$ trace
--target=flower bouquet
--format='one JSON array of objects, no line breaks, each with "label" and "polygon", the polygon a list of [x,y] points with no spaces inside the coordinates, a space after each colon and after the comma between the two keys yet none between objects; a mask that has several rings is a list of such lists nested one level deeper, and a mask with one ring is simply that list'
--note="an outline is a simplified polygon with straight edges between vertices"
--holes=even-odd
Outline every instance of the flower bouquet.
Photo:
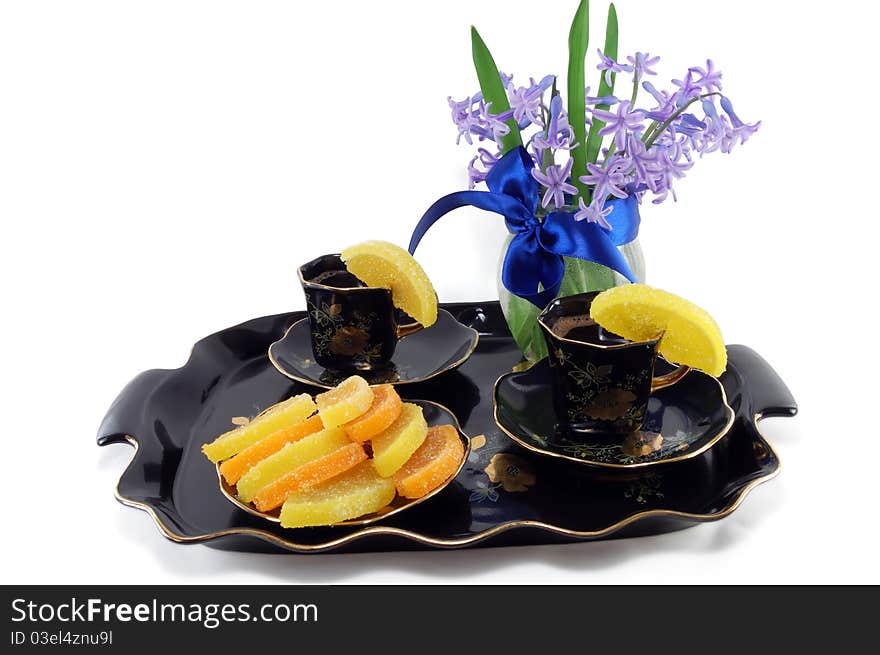
[{"label": "flower bouquet", "polygon": [[749,124],[738,118],[728,97],[722,94],[721,73],[709,59],[704,66],[691,67],[667,89],[657,88],[651,81],[660,58],[641,51],[621,59],[618,55],[618,19],[613,3],[608,10],[604,48],[597,49],[599,82],[595,93],[586,83],[586,58],[588,51],[589,1],[582,0],[571,23],[565,100],[557,76],[548,75],[520,86],[500,70],[476,29],[472,28],[473,59],[481,91],[461,100],[449,99],[452,118],[458,130],[458,140],[478,147],[468,166],[470,190],[449,194],[432,205],[416,226],[408,249],[412,252],[433,223],[454,208],[469,205],[502,215],[509,231],[500,274],[499,299],[514,338],[528,360],[536,361],[548,354],[535,317],[554,296],[606,289],[626,282],[644,281],[644,267],[637,238],[641,203],[649,194],[655,204],[675,196],[674,185],[694,165],[695,159],[713,151],[729,152],[756,132],[761,122]]}]

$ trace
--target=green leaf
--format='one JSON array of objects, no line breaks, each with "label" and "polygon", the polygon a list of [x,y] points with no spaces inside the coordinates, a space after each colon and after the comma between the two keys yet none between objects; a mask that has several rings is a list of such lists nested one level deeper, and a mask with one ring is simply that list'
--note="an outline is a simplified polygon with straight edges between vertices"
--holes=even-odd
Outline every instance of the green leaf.
[{"label": "green leaf", "polygon": [[565,273],[560,287],[559,296],[565,296],[594,291],[601,291],[615,286],[615,275],[611,269],[591,261],[582,259],[565,257]]},{"label": "green leaf", "polygon": [[[483,97],[486,103],[491,103],[490,110],[492,114],[502,114],[510,109],[506,91],[493,57],[475,27],[471,26],[473,60]],[[523,144],[520,132],[515,120],[511,117],[506,123],[511,130],[502,139],[502,152],[505,153],[514,148]]]},{"label": "green leaf", "polygon": [[[605,43],[603,53],[617,62],[618,52],[618,21],[615,7],[613,3],[609,7],[606,28]],[[601,149],[602,139],[597,132],[606,124],[599,120],[594,119],[592,123],[586,143],[586,156],[588,161],[592,163],[596,162]],[[605,72],[601,70],[599,90],[596,96],[600,97],[613,94],[616,74],[612,73],[611,78],[612,83],[608,85],[605,80]],[[600,104],[595,107],[607,111],[610,105]]]},{"label": "green leaf", "polygon": [[585,61],[589,39],[589,0],[581,0],[572,22],[569,35],[569,57],[567,82],[568,90],[568,118],[574,134],[574,141],[581,145],[571,151],[573,163],[571,173],[573,182],[582,197],[588,198],[588,189],[578,178],[587,174],[586,124],[585,91]]},{"label": "green leaf", "polygon": [[515,295],[511,295],[507,301],[506,319],[514,339],[522,352],[528,360],[534,362],[539,360],[547,355],[547,349],[545,340],[537,319],[540,310],[533,304]]}]

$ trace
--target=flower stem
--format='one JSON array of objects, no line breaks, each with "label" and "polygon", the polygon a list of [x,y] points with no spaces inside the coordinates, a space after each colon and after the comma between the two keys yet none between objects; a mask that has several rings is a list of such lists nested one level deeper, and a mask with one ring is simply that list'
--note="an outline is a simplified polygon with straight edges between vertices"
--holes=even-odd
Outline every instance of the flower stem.
[{"label": "flower stem", "polygon": [[[540,163],[542,171],[546,173],[547,168],[555,162],[555,153],[548,147],[542,151],[542,160]],[[549,108],[545,109],[541,108],[544,116],[544,123],[545,127],[544,134],[546,140],[549,145],[550,137],[550,124],[551,118]],[[557,79],[554,75],[551,91],[551,103],[554,96],[558,95],[556,81],[557,83]]]},{"label": "flower stem", "polygon": [[638,81],[638,65],[637,60],[634,66],[633,77],[633,88],[630,100],[630,108],[633,109],[635,105],[635,103],[638,93],[639,88]]},{"label": "flower stem", "polygon": [[662,123],[650,137],[645,136],[643,138],[646,145],[646,149],[651,147],[659,136],[671,125],[673,121],[679,117],[688,107],[698,100],[701,100],[714,95],[720,95],[720,92],[711,92],[694,97],[684,105],[674,112],[667,120]]},{"label": "flower stem", "polygon": [[656,120],[651,122],[642,138],[643,142],[647,140],[652,134],[659,124]]}]

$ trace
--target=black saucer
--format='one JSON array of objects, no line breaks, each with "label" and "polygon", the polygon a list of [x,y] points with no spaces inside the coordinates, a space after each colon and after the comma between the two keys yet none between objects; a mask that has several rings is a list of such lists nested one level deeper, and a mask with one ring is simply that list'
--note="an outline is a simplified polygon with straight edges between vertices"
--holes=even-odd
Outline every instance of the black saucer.
[{"label": "black saucer", "polygon": [[[356,373],[372,384],[390,383],[397,385],[422,382],[455,368],[465,362],[477,346],[479,334],[475,329],[462,325],[447,310],[439,309],[436,324],[399,340],[390,366],[378,371],[360,371]],[[270,361],[279,372],[295,381],[330,389],[352,373],[328,370],[315,361],[311,347],[308,318],[293,324],[281,339],[271,344],[268,353]]]},{"label": "black saucer", "polygon": [[[654,392],[650,397],[642,430],[626,436],[571,432],[558,425],[553,405],[550,364],[545,358],[526,371],[506,374],[496,382],[494,393],[495,421],[499,428],[522,447],[536,453],[592,466],[631,469],[675,462],[694,457],[710,448],[728,432],[734,420],[734,412],[728,404],[724,389],[717,379],[693,369],[678,383]],[[658,368],[664,365],[658,359]]]}]

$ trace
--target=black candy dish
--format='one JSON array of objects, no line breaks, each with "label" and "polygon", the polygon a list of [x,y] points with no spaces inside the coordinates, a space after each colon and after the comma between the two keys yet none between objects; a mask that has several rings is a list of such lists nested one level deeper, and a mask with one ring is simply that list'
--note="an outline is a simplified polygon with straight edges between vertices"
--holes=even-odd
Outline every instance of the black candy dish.
[{"label": "black candy dish", "polygon": [[[470,451],[470,440],[461,430],[456,417],[449,409],[435,402],[412,399],[408,401],[420,407],[428,426],[451,425],[455,428],[462,443],[464,458],[456,471],[446,480],[421,497],[413,499],[405,498],[398,494],[392,502],[380,510],[354,519],[350,519],[334,524],[334,526],[368,525],[395,515],[428,500],[440,492],[457,477]],[[220,464],[217,464],[217,477],[221,491],[227,500],[245,512],[271,522],[280,524],[280,508],[266,512],[260,511],[253,506],[242,501],[237,495],[234,485],[230,485],[223,477]]]}]

